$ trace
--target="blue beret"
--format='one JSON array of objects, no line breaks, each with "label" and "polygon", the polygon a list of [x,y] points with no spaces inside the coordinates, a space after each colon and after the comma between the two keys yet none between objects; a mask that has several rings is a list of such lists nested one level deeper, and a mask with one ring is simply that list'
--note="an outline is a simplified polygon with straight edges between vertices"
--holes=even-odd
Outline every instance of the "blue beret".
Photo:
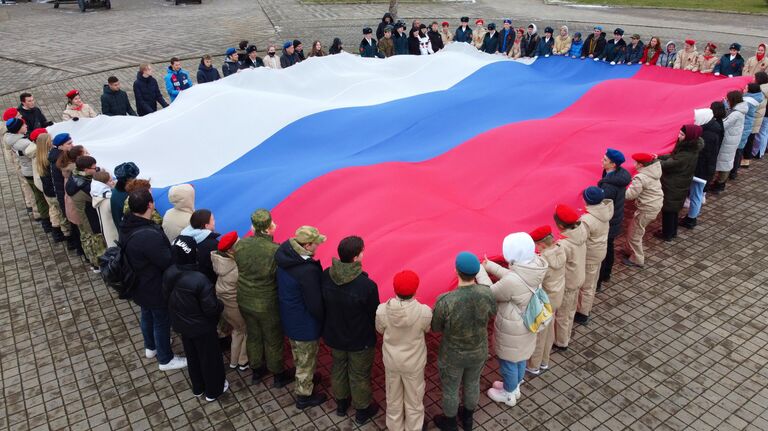
[{"label": "blue beret", "polygon": [[512,24],[512,20],[507,18],[508,19],[504,19],[503,23],[508,24]]},{"label": "blue beret", "polygon": [[231,56],[231,55],[236,53],[237,52],[236,49],[231,47],[226,50],[226,56]]},{"label": "blue beret", "polygon": [[455,263],[457,269],[460,273],[468,275],[473,275],[477,274],[480,270],[480,263],[478,259],[475,255],[470,252],[462,252],[457,255]]},{"label": "blue beret", "polygon": [[619,151],[611,148],[608,148],[605,154],[606,157],[610,160],[617,165],[622,165],[620,164],[624,163],[625,159],[624,155]]},{"label": "blue beret", "polygon": [[114,174],[117,179],[128,179],[137,178],[140,172],[138,166],[133,162],[124,162],[117,166],[114,171]]},{"label": "blue beret", "polygon": [[7,131],[13,134],[17,133],[21,128],[24,123],[24,121],[20,119],[16,118],[12,118],[8,120],[7,120],[5,124],[6,124]]},{"label": "blue beret", "polygon": [[594,30],[597,30],[602,31],[603,30],[602,26],[596,26],[595,25]]},{"label": "blue beret", "polygon": [[287,49],[292,46],[293,46],[293,43],[290,41],[285,41],[283,45],[283,49]]},{"label": "blue beret", "polygon": [[601,203],[605,197],[605,192],[601,188],[594,186],[590,186],[583,191],[583,195],[585,202],[589,205],[595,205]]},{"label": "blue beret", "polygon": [[52,142],[52,145],[56,147],[60,146],[66,143],[71,140],[70,134],[68,133],[60,133],[55,136]]}]

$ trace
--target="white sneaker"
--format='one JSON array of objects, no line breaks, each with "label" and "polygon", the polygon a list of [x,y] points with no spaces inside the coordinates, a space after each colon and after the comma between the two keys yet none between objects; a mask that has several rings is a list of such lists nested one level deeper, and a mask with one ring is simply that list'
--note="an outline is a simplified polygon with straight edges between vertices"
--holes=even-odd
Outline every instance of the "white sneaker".
[{"label": "white sneaker", "polygon": [[512,393],[517,401],[518,400],[521,398],[521,392],[519,384],[518,386]]},{"label": "white sneaker", "polygon": [[496,389],[503,389],[503,382],[499,381],[494,381],[492,387]]},{"label": "white sneaker", "polygon": [[229,367],[231,369],[236,369],[238,366],[238,364],[230,364]]},{"label": "white sneaker", "polygon": [[531,369],[533,368],[526,368],[526,372],[531,374],[534,375],[538,375],[541,373],[541,369],[539,368]]},{"label": "white sneaker", "polygon": [[490,388],[487,392],[488,397],[492,400],[498,403],[503,403],[513,408],[516,404],[516,399],[513,393],[509,393],[502,389]]},{"label": "white sneaker", "polygon": [[543,370],[547,370],[549,369],[549,365],[547,364],[542,363],[540,366],[540,368],[543,372]]},{"label": "white sneaker", "polygon": [[157,351],[155,350],[145,349],[145,357],[148,359],[152,359],[156,357]]},{"label": "white sneaker", "polygon": [[[227,391],[229,388],[229,384],[227,380],[225,380],[224,385],[223,392],[222,390],[222,395],[227,392]],[[206,396],[206,401],[208,402],[212,402],[216,400],[218,398],[210,398]]]},{"label": "white sneaker", "polygon": [[187,366],[187,361],[185,357],[174,356],[168,363],[159,365],[159,369],[162,371],[168,371],[177,369],[186,368]]}]

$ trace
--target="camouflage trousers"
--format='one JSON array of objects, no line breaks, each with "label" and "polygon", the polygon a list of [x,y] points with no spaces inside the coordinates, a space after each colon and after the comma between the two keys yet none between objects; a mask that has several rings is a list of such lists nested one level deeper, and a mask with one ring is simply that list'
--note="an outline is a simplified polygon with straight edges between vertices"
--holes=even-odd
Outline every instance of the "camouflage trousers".
[{"label": "camouflage trousers", "polygon": [[86,258],[92,265],[96,266],[100,265],[98,259],[104,252],[106,248],[105,240],[101,234],[89,233],[82,229],[80,229],[80,238],[82,247]]},{"label": "camouflage trousers", "polygon": [[66,218],[60,209],[58,201],[55,197],[51,197],[45,196],[45,199],[48,204],[50,221],[53,227],[56,228],[56,227],[60,228],[62,232],[65,236],[69,236],[71,231],[70,223]]},{"label": "camouflage trousers", "polygon": [[463,397],[464,407],[469,410],[475,410],[478,403],[480,392],[480,377],[486,361],[487,355],[481,358],[476,358],[466,357],[459,360],[452,358],[445,358],[439,355],[438,360],[438,367],[441,383],[443,411],[444,415],[448,417],[456,417],[459,405],[459,386],[463,384]]},{"label": "camouflage trousers", "polygon": [[280,373],[284,371],[284,339],[279,315],[277,310],[266,312],[256,312],[240,307],[240,312],[246,323],[247,334],[246,347],[251,368],[256,369],[263,367],[266,359],[266,366],[269,371],[274,374]]},{"label": "camouflage trousers", "polygon": [[33,197],[34,207],[39,215],[38,214],[38,218],[45,219],[49,219],[49,211],[48,204],[43,193],[35,186],[34,181],[32,177],[24,177],[25,181],[30,189],[32,193]]},{"label": "camouflage trousers", "polygon": [[361,351],[353,352],[348,352],[336,349],[332,349],[332,356],[333,362],[331,376],[332,390],[334,397],[338,400],[352,398],[351,406],[359,410],[367,408],[371,402],[372,393],[370,380],[375,351],[375,347],[372,347]]},{"label": "camouflage trousers", "polygon": [[313,377],[316,369],[318,349],[318,341],[302,341],[290,340],[294,364],[296,369],[295,374],[295,387],[296,395],[301,396],[308,396],[312,394],[314,386],[313,381]]}]

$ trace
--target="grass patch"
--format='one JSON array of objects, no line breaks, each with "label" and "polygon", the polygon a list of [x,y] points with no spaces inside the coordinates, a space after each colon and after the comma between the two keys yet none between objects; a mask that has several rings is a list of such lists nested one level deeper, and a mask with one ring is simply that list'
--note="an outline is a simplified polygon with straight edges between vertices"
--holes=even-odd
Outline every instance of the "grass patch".
[{"label": "grass patch", "polygon": [[585,4],[591,4],[611,6],[635,6],[658,7],[660,8],[669,7],[689,9],[706,9],[735,12],[758,13],[768,13],[768,1],[764,0],[720,0],[716,1],[708,0],[677,0],[673,1],[667,0],[614,0],[610,1],[602,0],[570,0],[576,3]]},{"label": "grass patch", "polygon": [[[305,4],[385,4],[389,5],[389,0],[299,0]],[[436,3],[440,2],[440,0],[400,0],[399,3]]]}]

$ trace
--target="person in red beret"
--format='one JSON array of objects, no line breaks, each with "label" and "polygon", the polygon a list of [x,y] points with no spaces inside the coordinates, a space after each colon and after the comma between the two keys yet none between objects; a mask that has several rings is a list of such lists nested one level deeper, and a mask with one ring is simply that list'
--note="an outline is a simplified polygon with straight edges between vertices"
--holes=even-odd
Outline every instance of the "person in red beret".
[{"label": "person in red beret", "polygon": [[[7,109],[3,112],[2,121],[0,124],[0,143],[6,152],[6,156],[8,160],[15,160],[15,153],[11,147],[6,144],[6,131],[7,133],[6,122],[13,118],[23,119],[22,118],[21,114],[17,108],[13,107]],[[16,163],[16,170],[20,181],[20,185],[26,208],[28,213],[32,213],[33,217],[37,219],[40,217],[36,207],[34,204],[34,199],[32,191],[22,175],[21,175],[18,163]]]},{"label": "person in red beret", "polygon": [[94,118],[99,114],[89,105],[82,101],[80,91],[73,89],[66,94],[67,100],[67,104],[63,113],[62,114],[62,121],[74,120],[76,121],[80,118]]},{"label": "person in red beret", "polygon": [[221,316],[232,328],[230,354],[230,368],[237,368],[241,371],[246,371],[249,366],[246,344],[246,339],[247,330],[245,321],[240,312],[237,301],[237,284],[239,273],[234,257],[234,246],[239,240],[237,232],[233,231],[223,235],[219,239],[217,250],[211,252],[211,261],[213,269],[217,275],[215,287],[217,298],[225,305]]},{"label": "person in red beret", "polygon": [[[552,228],[547,224],[532,231],[530,235],[536,244],[538,253],[548,263],[548,268],[541,286],[548,295],[554,314],[560,308],[563,300],[565,285],[565,266],[567,257],[565,249],[553,236]],[[526,365],[526,371],[531,374],[536,375],[549,369],[549,359],[555,337],[555,325],[551,323],[547,329],[537,334],[536,346],[532,355]]]},{"label": "person in red beret", "polygon": [[394,276],[393,282],[395,297],[378,306],[375,319],[376,331],[383,335],[382,357],[385,368],[386,396],[386,421],[387,429],[401,431],[422,429],[424,422],[424,410],[423,399],[425,392],[424,370],[427,359],[427,349],[424,334],[430,330],[432,311],[428,306],[420,303],[415,297],[419,284],[419,277],[414,271],[404,270]]},{"label": "person in red beret", "polygon": [[480,49],[483,43],[486,33],[488,32],[484,26],[484,19],[477,19],[475,23],[476,27],[472,32],[473,43],[476,48]]},{"label": "person in red beret", "polygon": [[578,212],[570,206],[560,204],[555,208],[554,221],[563,238],[560,242],[565,251],[566,256],[565,273],[565,285],[563,301],[555,316],[555,339],[553,347],[556,351],[563,351],[567,350],[571,335],[573,323],[573,317],[576,308],[579,290],[585,279],[585,267],[587,248],[586,243],[588,233],[584,225],[580,222]]},{"label": "person in red beret", "polygon": [[673,68],[683,70],[692,71],[697,68],[697,66],[699,55],[695,46],[696,41],[688,38],[685,42],[685,46],[683,51],[677,53],[676,59]]},{"label": "person in red beret", "polygon": [[697,61],[697,64],[693,70],[695,72],[699,72],[705,74],[709,73],[713,73],[715,67],[719,59],[716,55],[716,51],[717,47],[714,43],[708,43],[705,48],[704,53],[700,55]]},{"label": "person in red beret", "polygon": [[632,155],[636,165],[637,174],[633,178],[631,183],[625,194],[625,200],[636,200],[636,209],[629,225],[626,237],[627,242],[622,261],[626,266],[642,267],[644,263],[643,237],[647,226],[656,219],[663,205],[663,193],[660,180],[662,173],[661,166],[654,154],[644,153],[637,153]]},{"label": "person in red beret", "polygon": [[449,27],[450,25],[447,21],[443,21],[441,24],[441,29],[440,34],[442,39],[443,45],[447,45],[453,41],[453,35],[451,32]]}]

